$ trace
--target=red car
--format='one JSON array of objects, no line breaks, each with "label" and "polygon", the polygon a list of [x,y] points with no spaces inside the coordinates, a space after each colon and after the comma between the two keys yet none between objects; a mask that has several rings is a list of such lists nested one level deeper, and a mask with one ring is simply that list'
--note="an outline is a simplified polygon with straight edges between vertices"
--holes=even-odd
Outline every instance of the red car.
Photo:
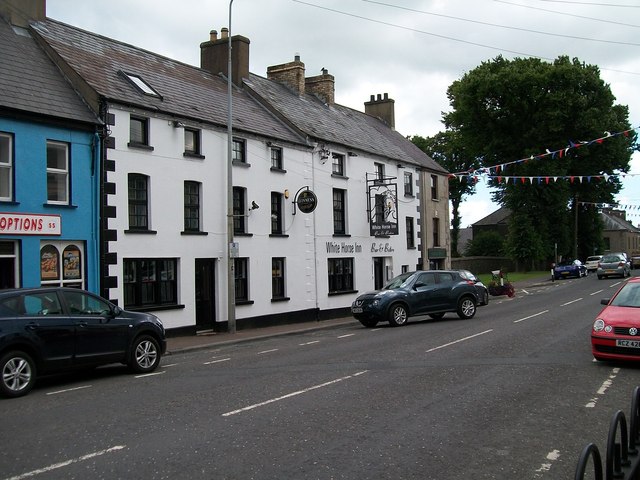
[{"label": "red car", "polygon": [[634,277],[625,282],[611,299],[604,299],[600,302],[606,306],[598,315],[593,325],[591,334],[592,354],[596,360],[640,360],[640,277]]}]

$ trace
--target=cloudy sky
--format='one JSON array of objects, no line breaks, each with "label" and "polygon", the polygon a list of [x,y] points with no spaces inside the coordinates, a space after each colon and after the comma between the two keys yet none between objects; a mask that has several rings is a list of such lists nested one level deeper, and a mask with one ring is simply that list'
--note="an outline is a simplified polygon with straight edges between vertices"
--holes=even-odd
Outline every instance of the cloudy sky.
[{"label": "cloudy sky", "polygon": [[[551,61],[563,54],[600,67],[602,77],[610,86],[619,103],[629,106],[631,127],[640,127],[640,2],[629,0],[382,0],[232,0],[231,32],[250,38],[250,70],[265,77],[267,66],[288,62],[298,55],[305,64],[307,76],[319,75],[324,67],[335,77],[336,102],[361,111],[372,94],[386,93],[395,100],[396,130],[405,135],[430,136],[444,129],[441,122],[442,112],[450,109],[445,92],[451,83],[483,62],[502,54],[505,58],[536,57]],[[210,30],[229,26],[229,0],[111,0],[107,2],[80,0],[47,0],[47,16],[193,65],[199,65],[199,43],[208,40]],[[623,192],[617,197],[620,204],[627,206],[628,220],[640,224],[640,156],[635,154],[630,172],[639,174],[625,177]],[[480,184],[477,194],[467,199],[462,210],[462,225],[467,226],[499,208],[491,203],[487,189]],[[540,151],[560,149],[566,145],[539,145]]]}]

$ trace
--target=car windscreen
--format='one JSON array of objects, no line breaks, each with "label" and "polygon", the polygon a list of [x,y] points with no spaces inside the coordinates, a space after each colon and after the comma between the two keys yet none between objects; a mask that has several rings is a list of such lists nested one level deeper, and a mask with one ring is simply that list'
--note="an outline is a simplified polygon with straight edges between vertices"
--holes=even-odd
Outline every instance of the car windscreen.
[{"label": "car windscreen", "polygon": [[391,279],[383,288],[385,290],[400,288],[413,274],[413,272],[407,272]]},{"label": "car windscreen", "polygon": [[601,261],[603,263],[613,263],[618,262],[622,260],[621,257],[620,257],[616,255],[607,255],[609,256],[604,256]]},{"label": "car windscreen", "polygon": [[621,289],[611,302],[610,305],[616,306],[631,307],[640,308],[640,283],[628,283],[621,288]]}]

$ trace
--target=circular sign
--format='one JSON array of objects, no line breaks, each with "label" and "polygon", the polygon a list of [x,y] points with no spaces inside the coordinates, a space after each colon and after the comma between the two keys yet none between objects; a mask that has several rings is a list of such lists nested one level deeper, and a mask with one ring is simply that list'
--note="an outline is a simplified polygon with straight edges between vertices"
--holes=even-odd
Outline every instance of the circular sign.
[{"label": "circular sign", "polygon": [[317,205],[317,198],[314,192],[310,190],[303,190],[298,196],[296,201],[297,205],[301,212],[306,213],[310,213],[314,211]]}]

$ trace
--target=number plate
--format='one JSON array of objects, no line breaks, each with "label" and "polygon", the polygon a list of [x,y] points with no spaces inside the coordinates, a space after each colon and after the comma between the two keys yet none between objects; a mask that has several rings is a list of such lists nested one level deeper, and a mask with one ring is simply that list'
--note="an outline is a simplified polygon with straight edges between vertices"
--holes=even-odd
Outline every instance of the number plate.
[{"label": "number plate", "polygon": [[352,313],[362,313],[363,311],[362,307],[352,307]]},{"label": "number plate", "polygon": [[620,347],[635,348],[640,348],[640,340],[622,340],[618,339],[620,340],[616,340],[616,346]]}]

